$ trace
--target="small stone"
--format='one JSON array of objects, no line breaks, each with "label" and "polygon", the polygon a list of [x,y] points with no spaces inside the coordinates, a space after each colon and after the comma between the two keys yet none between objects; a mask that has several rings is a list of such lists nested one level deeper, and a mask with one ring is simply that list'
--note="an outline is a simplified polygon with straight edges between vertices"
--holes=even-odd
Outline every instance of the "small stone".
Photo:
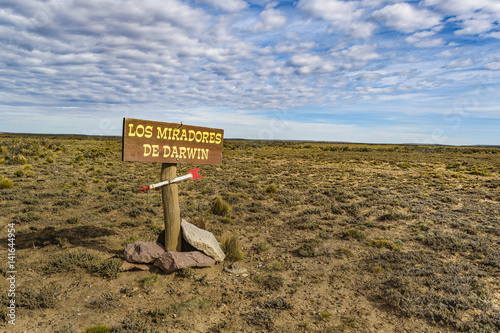
[{"label": "small stone", "polygon": [[217,240],[214,235],[210,232],[199,228],[183,219],[181,223],[182,232],[184,240],[190,244],[198,250],[215,259],[216,261],[221,262],[225,259],[225,255],[220,246]]},{"label": "small stone", "polygon": [[211,266],[215,264],[215,260],[212,258],[202,253],[197,251],[187,252],[179,252],[167,251],[162,254],[153,264],[158,267],[168,274],[184,268],[193,267],[207,267]]},{"label": "small stone", "polygon": [[120,271],[128,271],[136,269],[145,271],[148,270],[149,270],[149,266],[144,264],[134,264],[126,261],[125,260],[120,268]]},{"label": "small stone", "polygon": [[225,267],[224,270],[232,274],[242,274],[247,273],[248,270],[240,265],[238,262],[235,262]]},{"label": "small stone", "polygon": [[151,263],[155,261],[161,254],[165,252],[164,248],[159,244],[155,242],[149,242],[139,241],[125,246],[124,254],[125,260],[129,262],[142,263]]}]

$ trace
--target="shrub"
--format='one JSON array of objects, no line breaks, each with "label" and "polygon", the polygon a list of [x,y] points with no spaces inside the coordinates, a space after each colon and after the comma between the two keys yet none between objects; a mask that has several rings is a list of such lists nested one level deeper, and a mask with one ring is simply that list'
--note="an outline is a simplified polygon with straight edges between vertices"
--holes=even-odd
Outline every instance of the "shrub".
[{"label": "shrub", "polygon": [[367,241],[367,245],[374,247],[382,248],[386,248],[390,249],[394,251],[399,251],[401,250],[401,246],[397,244],[392,241],[385,239],[380,238],[378,239],[372,239]]},{"label": "shrub", "polygon": [[311,244],[302,244],[298,249],[298,253],[300,256],[307,257],[312,257],[316,255],[316,252],[314,246]]},{"label": "shrub", "polygon": [[211,213],[215,214],[216,215],[227,215],[231,210],[231,209],[230,205],[219,196],[215,197],[211,204],[210,209]]},{"label": "shrub", "polygon": [[54,159],[52,157],[48,157],[46,160],[46,162],[50,164],[53,163],[54,163]]},{"label": "shrub", "polygon": [[343,236],[346,238],[353,238],[358,240],[362,240],[366,238],[366,236],[363,232],[353,228],[351,228],[344,231]]},{"label": "shrub", "polygon": [[91,302],[89,305],[90,308],[99,309],[110,309],[116,307],[119,300],[118,296],[110,292],[106,292],[106,293],[101,294],[101,296],[97,299]]},{"label": "shrub", "polygon": [[50,308],[54,308],[57,302],[61,287],[51,284],[41,289],[37,292],[30,288],[24,290],[19,293],[19,296],[16,302],[20,307],[25,307],[29,309]]},{"label": "shrub", "polygon": [[279,290],[283,285],[283,277],[277,275],[271,274],[259,274],[254,277],[255,281],[260,284],[265,288],[269,290]]},{"label": "shrub", "polygon": [[13,174],[19,177],[23,176],[24,174],[24,170],[22,169],[18,169],[20,170],[15,171]]},{"label": "shrub", "polygon": [[254,249],[259,253],[267,251],[271,248],[271,245],[267,243],[261,243],[254,245]]},{"label": "shrub", "polygon": [[232,235],[232,236],[227,237],[223,240],[222,245],[222,249],[226,255],[226,259],[230,261],[239,261],[244,259],[244,254],[242,250],[241,251],[241,246],[238,239],[236,235]]},{"label": "shrub", "polygon": [[151,275],[146,277],[145,277],[140,280],[141,285],[144,287],[150,287],[154,285],[158,280],[158,275],[154,274]]},{"label": "shrub", "polygon": [[93,273],[110,278],[117,278],[119,270],[122,264],[122,261],[116,258],[101,259],[100,257],[92,253],[84,251],[78,251],[76,252],[72,252],[65,254],[59,255],[51,259],[43,269],[45,273],[51,273],[69,271],[75,271],[77,267],[83,268]]},{"label": "shrub", "polygon": [[275,184],[271,184],[269,185],[265,188],[265,191],[270,194],[273,194],[277,192],[277,186]]},{"label": "shrub", "polygon": [[25,156],[24,158],[24,156],[20,154],[19,156],[18,154],[17,160],[19,164],[23,164],[23,165],[27,163],[27,160]]},{"label": "shrub", "polygon": [[79,220],[78,217],[71,217],[67,219],[66,222],[70,224],[77,224]]},{"label": "shrub", "polygon": [[0,182],[0,189],[4,189],[11,188],[13,185],[13,181],[8,178],[3,178]]},{"label": "shrub", "polygon": [[276,261],[266,266],[267,271],[268,270],[275,271],[282,271],[286,269],[286,267],[284,263],[282,262]]},{"label": "shrub", "polygon": [[354,257],[354,254],[350,249],[346,248],[338,248],[335,252],[335,254],[336,256],[341,258],[342,257]]},{"label": "shrub", "polygon": [[116,186],[117,185],[113,182],[109,182],[106,186],[106,190],[107,190],[111,192]]}]

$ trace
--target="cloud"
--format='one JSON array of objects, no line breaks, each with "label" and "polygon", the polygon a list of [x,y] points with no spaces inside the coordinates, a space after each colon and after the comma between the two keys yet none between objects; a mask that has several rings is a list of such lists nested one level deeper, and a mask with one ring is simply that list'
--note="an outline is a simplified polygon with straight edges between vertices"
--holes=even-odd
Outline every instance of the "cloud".
[{"label": "cloud", "polygon": [[429,29],[437,26],[441,24],[441,17],[431,11],[424,9],[418,9],[407,3],[399,3],[395,4],[392,4],[374,12],[372,16],[376,19],[383,21],[389,27],[406,33],[410,33],[415,31]]},{"label": "cloud", "polygon": [[267,5],[265,9],[259,14],[260,21],[251,26],[249,30],[254,33],[260,33],[270,31],[279,28],[283,26],[287,23],[287,17],[283,15],[281,11],[273,8],[278,4],[276,3],[272,3]]},{"label": "cloud", "polygon": [[[4,110],[22,110],[25,116],[47,114],[51,120],[61,117],[57,130],[63,128],[64,119],[70,114],[88,124],[96,124],[92,119],[98,115],[104,122],[127,115],[149,118],[189,120],[194,113],[204,117],[200,122],[210,122],[213,115],[236,133],[243,130],[245,122],[255,127],[245,131],[256,131],[275,111],[306,110],[302,117],[309,119],[309,108],[325,107],[325,120],[350,106],[363,106],[367,115],[376,104],[382,109],[405,95],[404,103],[395,103],[392,113],[418,109],[422,100],[429,101],[425,110],[440,110],[428,96],[436,94],[451,104],[464,89],[484,85],[495,87],[500,83],[494,71],[498,70],[497,45],[487,38],[499,38],[493,2],[484,0],[482,8],[470,1],[456,3],[451,1],[411,3],[380,1],[300,0],[296,3],[261,0],[244,1],[114,0],[70,0],[25,1],[3,0],[0,7],[0,130],[8,129],[15,121],[15,113]],[[328,125],[317,133],[326,137]],[[99,129],[108,134],[106,126],[98,124]],[[263,116],[256,120],[254,113]]]},{"label": "cloud", "polygon": [[241,11],[248,7],[248,5],[245,1],[241,0],[200,0],[201,2],[209,4],[218,9],[222,9],[223,11],[230,12],[236,12]]},{"label": "cloud", "polygon": [[442,38],[433,38],[433,36],[437,33],[434,31],[421,31],[423,32],[419,32],[412,34],[412,35],[405,38],[406,42],[414,44],[417,47],[423,48],[438,47],[442,46],[446,43],[445,42]]},{"label": "cloud", "polygon": [[352,37],[357,37],[366,38],[370,37],[375,29],[375,26],[372,22],[365,20],[366,12],[364,8],[360,7],[361,3],[354,1],[349,2],[333,0],[300,0],[297,7],[305,12],[309,16],[322,19],[328,22],[336,29],[347,33]]},{"label": "cloud", "polygon": [[454,32],[458,35],[470,35],[483,34],[497,28],[498,26],[500,15],[500,6],[496,0],[425,0],[423,5],[434,8],[445,15],[450,17],[450,22],[457,22],[462,28]]}]

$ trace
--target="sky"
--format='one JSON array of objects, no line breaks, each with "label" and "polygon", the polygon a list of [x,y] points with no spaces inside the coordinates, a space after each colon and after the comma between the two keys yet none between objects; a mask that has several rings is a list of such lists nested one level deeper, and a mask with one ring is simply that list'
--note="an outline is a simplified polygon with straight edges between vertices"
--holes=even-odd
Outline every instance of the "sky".
[{"label": "sky", "polygon": [[500,2],[496,0],[350,1],[320,0],[274,1],[260,0],[2,0],[0,4],[0,132],[105,135],[121,136],[123,117],[187,124],[224,129],[224,138],[336,141],[374,143],[403,143],[469,145],[481,144],[500,145]]}]

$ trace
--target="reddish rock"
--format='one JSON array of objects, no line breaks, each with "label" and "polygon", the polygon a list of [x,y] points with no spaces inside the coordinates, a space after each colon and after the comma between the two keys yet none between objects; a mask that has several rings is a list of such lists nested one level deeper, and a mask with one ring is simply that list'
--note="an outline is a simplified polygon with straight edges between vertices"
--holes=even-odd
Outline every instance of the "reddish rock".
[{"label": "reddish rock", "polygon": [[146,271],[144,270],[149,270],[149,266],[145,264],[134,264],[126,261],[125,260],[120,268],[120,271],[127,271],[136,269]]},{"label": "reddish rock", "polygon": [[124,256],[126,261],[130,262],[141,263],[151,263],[155,261],[161,254],[165,252],[164,248],[159,244],[155,242],[149,242],[139,241],[132,244],[127,245],[124,251]]},{"label": "reddish rock", "polygon": [[179,252],[167,251],[162,254],[154,263],[154,265],[162,269],[166,274],[171,273],[184,268],[193,267],[207,267],[211,266],[215,264],[215,260],[212,258],[198,251],[186,252]]}]

